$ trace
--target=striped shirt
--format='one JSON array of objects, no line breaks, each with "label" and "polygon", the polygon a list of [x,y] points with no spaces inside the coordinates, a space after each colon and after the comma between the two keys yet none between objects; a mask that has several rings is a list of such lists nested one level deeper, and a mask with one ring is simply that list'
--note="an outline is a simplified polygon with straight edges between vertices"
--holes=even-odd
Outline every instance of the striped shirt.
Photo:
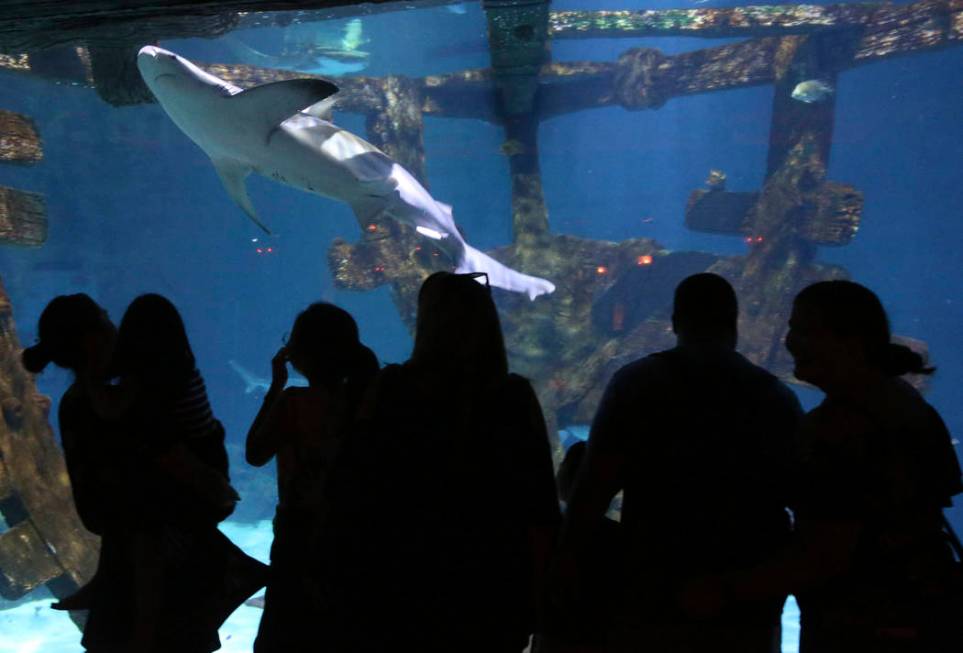
[{"label": "striped shirt", "polygon": [[171,408],[171,420],[173,429],[179,437],[185,440],[206,436],[217,426],[208,398],[204,381],[199,371],[195,368],[182,388],[175,394]]}]

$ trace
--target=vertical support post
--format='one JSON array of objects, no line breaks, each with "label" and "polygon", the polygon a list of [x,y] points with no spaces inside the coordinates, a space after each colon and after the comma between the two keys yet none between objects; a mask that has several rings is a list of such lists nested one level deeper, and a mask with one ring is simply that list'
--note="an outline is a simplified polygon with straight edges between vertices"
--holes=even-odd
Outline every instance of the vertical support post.
[{"label": "vertical support post", "polygon": [[384,78],[382,86],[382,110],[367,115],[366,124],[368,140],[381,149],[415,176],[423,186],[428,187],[425,171],[424,139],[423,135],[424,127],[419,88],[415,81],[406,77],[396,76],[389,76]]},{"label": "vertical support post", "polygon": [[[368,271],[375,270],[375,274],[384,276],[384,271],[391,266],[392,296],[403,322],[413,331],[416,319],[417,296],[423,279],[438,266],[437,252],[414,258],[411,253],[430,249],[422,245],[424,240],[410,229],[393,220],[379,220],[370,224],[360,224],[365,241],[370,246],[356,251],[364,251],[371,260],[364,264]],[[390,75],[383,80],[381,110],[367,115],[366,126],[368,140],[408,170],[425,188],[429,187],[426,175],[424,145],[424,125],[420,92],[417,84],[409,78]]]},{"label": "vertical support post", "polygon": [[814,280],[812,263],[817,247],[811,240],[803,237],[807,226],[817,216],[822,195],[830,191],[826,182],[834,119],[835,93],[809,104],[792,98],[793,89],[801,82],[815,78],[834,86],[838,67],[824,46],[826,42],[818,35],[784,37],[780,43],[778,60],[785,62],[777,71],[767,166],[767,178],[761,193],[747,220],[749,251],[738,285],[743,302],[740,331],[744,351],[755,363],[774,370],[789,362],[782,343],[791,308],[791,300],[804,285]]},{"label": "vertical support post", "polygon": [[489,40],[493,74],[498,94],[498,105],[506,136],[504,151],[508,155],[511,178],[513,226],[516,262],[524,268],[526,255],[534,249],[548,230],[548,215],[543,193],[538,160],[538,77],[541,67],[549,58],[548,19],[549,2],[545,0],[486,0],[483,4],[488,18]]}]

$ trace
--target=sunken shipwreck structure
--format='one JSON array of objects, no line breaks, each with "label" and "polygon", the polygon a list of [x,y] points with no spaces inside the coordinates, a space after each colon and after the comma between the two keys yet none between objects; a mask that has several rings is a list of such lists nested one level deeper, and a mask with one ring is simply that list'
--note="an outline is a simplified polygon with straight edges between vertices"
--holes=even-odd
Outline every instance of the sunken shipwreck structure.
[{"label": "sunken shipwreck structure", "polygon": [[[793,295],[812,281],[848,276],[844,268],[815,262],[820,247],[844,247],[858,237],[863,205],[862,190],[826,177],[833,142],[835,97],[809,104],[790,97],[798,83],[816,78],[832,83],[850,69],[924,51],[963,45],[963,0],[924,0],[911,4],[784,5],[644,11],[554,11],[544,0],[485,0],[491,67],[420,77],[341,77],[337,111],[364,115],[368,139],[412,172],[428,189],[423,133],[425,116],[484,120],[503,128],[510,176],[513,240],[490,254],[509,265],[559,281],[556,292],[535,302],[501,293],[497,295],[513,368],[533,380],[550,425],[590,420],[608,378],[618,367],[644,352],[667,348],[673,341],[669,317],[672,289],[681,278],[699,271],[716,271],[733,281],[742,300],[741,350],[753,360],[790,381],[791,369],[782,341]],[[755,85],[775,87],[764,184],[752,193],[727,191],[725,170],[706,170],[706,186],[694,189],[679,213],[688,229],[727,235],[746,243],[739,257],[702,251],[670,251],[647,237],[614,242],[570,236],[553,231],[542,188],[538,136],[539,121],[563,114],[616,105],[631,111],[658,111],[668,100]],[[0,68],[45,80],[91,87],[108,104],[126,105],[153,101],[137,72],[134,56],[141,45],[168,38],[217,37],[240,28],[349,16],[362,9],[330,2],[202,2],[191,5],[159,2],[8,3],[0,12]],[[63,460],[49,423],[49,400],[40,395],[19,362],[20,345],[13,317],[16,308],[0,289],[0,511],[8,527],[0,536],[0,596],[12,600],[45,583],[58,596],[71,592],[94,572],[97,543],[75,516]],[[317,256],[327,262],[339,287],[363,292],[387,285],[403,322],[413,326],[419,284],[431,272],[449,265],[445,257],[403,225],[387,221],[361,224],[356,241],[337,240]],[[706,48],[671,56],[654,49],[627,49],[613,62],[558,63],[551,59],[552,44],[559,39],[679,36],[706,38]],[[0,237],[5,247],[44,247],[46,231],[45,198],[16,188],[0,188]],[[0,163],[27,167],[43,158],[42,142],[29,117],[0,110]],[[242,87],[308,75],[266,68],[205,62],[205,69]],[[364,11],[396,11],[395,3],[368,5]],[[745,39],[719,46],[712,38]]]}]

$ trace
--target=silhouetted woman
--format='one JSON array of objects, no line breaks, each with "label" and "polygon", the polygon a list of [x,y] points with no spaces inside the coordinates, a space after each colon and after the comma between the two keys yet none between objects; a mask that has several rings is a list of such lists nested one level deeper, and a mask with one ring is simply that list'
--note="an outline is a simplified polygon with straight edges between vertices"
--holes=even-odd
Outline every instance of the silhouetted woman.
[{"label": "silhouetted woman", "polygon": [[[238,497],[228,482],[228,465],[222,425],[214,416],[181,317],[171,302],[158,294],[147,294],[136,298],[127,309],[119,327],[112,367],[118,383],[108,386],[91,377],[84,385],[98,416],[118,424],[127,433],[137,453],[136,483],[131,486],[138,505],[129,518],[129,586],[114,586],[108,591],[126,597],[136,618],[131,620],[131,649],[151,653],[163,651],[206,652],[219,648],[217,629],[230,610],[246,597],[231,595],[231,583],[238,592],[251,594],[262,583],[242,573],[235,574],[233,568],[242,568],[256,574],[260,565],[243,554],[217,529],[217,523],[230,514]],[[125,614],[120,610],[113,619],[124,620]]]},{"label": "silhouetted woman", "polygon": [[[247,438],[246,453],[249,464],[261,467],[276,457],[279,502],[274,522],[274,540],[271,553],[271,568],[263,614],[254,648],[256,653],[301,651],[316,647],[318,639],[319,578],[316,560],[324,484],[342,437],[352,422],[363,392],[378,370],[378,363],[372,351],[360,343],[357,324],[345,310],[328,303],[314,303],[297,316],[288,343],[272,358],[272,383]],[[287,363],[307,378],[310,386],[285,388],[287,380]]]},{"label": "silhouetted woman", "polygon": [[[904,346],[892,343],[886,314],[875,293],[850,281],[827,281],[808,286],[795,298],[786,345],[794,360],[796,377],[816,386],[826,394],[824,401],[804,418],[799,433],[801,461],[795,513],[797,528],[796,545],[782,558],[759,569],[724,580],[715,590],[748,598],[789,591],[797,595],[802,615],[801,650],[805,653],[877,653],[903,651],[916,653],[961,650],[959,615],[946,618],[955,605],[948,578],[951,557],[943,527],[942,511],[961,490],[960,471],[946,428],[938,414],[901,375],[931,373],[920,356]],[[709,594],[702,587],[701,601]]]},{"label": "silhouetted woman", "polygon": [[333,566],[334,649],[344,651],[383,651],[387,650],[519,652],[535,628],[535,601],[549,544],[559,516],[550,449],[540,405],[528,381],[509,372],[498,315],[489,290],[477,276],[441,272],[431,275],[420,289],[414,350],[409,362],[383,368],[362,409],[358,431],[347,438],[330,486],[332,550],[327,551]]}]

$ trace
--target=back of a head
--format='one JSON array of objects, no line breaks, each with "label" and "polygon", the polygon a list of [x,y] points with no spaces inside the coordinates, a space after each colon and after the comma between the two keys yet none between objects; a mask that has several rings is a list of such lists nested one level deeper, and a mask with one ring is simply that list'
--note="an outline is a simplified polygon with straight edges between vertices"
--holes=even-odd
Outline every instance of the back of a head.
[{"label": "back of a head", "polygon": [[717,339],[736,335],[738,312],[738,304],[735,292],[729,282],[720,276],[712,273],[699,273],[688,277],[681,282],[675,290],[672,320],[676,333],[681,337],[693,340]]},{"label": "back of a head", "polygon": [[76,371],[82,360],[83,339],[87,333],[102,326],[106,319],[103,309],[87,295],[82,293],[55,297],[45,308],[40,317],[38,325],[38,344],[23,350],[22,361],[25,369],[32,373],[40,373],[51,362],[61,367]]},{"label": "back of a head", "polygon": [[471,382],[486,382],[506,375],[508,370],[507,357],[497,310],[488,287],[478,282],[475,276],[436,271],[424,281],[419,294],[417,323],[412,362],[420,366],[466,375]]},{"label": "back of a head", "polygon": [[926,366],[922,357],[907,347],[892,342],[888,317],[877,295],[861,284],[846,280],[831,280],[812,284],[800,292],[795,299],[795,304],[815,309],[818,313],[824,326],[831,332],[841,337],[854,338],[862,344],[868,362],[876,366],[888,376],[899,376],[907,373],[928,374],[934,370]]},{"label": "back of a head", "polygon": [[195,360],[182,318],[174,305],[166,298],[158,294],[145,294],[134,299],[124,314],[119,327],[114,362],[114,372],[121,376],[134,375],[161,382],[166,382],[188,375],[194,369]]},{"label": "back of a head", "polygon": [[325,302],[319,302],[311,305],[297,316],[288,345],[291,354],[307,364],[309,374],[315,370],[324,375],[327,381],[338,382],[346,379],[357,384],[364,384],[377,372],[378,364],[373,352],[360,342],[357,324],[350,314],[336,305]]}]

